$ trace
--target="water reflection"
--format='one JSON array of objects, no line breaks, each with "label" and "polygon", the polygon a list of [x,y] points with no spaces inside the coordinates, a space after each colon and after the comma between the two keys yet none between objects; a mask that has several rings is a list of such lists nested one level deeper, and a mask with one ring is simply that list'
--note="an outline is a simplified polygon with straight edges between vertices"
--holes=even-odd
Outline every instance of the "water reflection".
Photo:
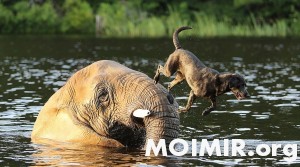
[{"label": "water reflection", "polygon": [[54,143],[51,146],[47,145],[35,145],[36,152],[32,155],[35,165],[40,166],[47,166],[51,165],[56,166],[73,166],[77,165],[84,166],[99,166],[97,165],[106,166],[120,166],[145,165],[168,165],[171,158],[159,156],[157,157],[150,157],[140,156],[145,154],[145,152],[139,150],[117,149],[100,147],[90,146],[81,146],[71,145],[65,144],[61,145]]},{"label": "water reflection", "polygon": [[[29,44],[25,38],[16,38],[12,44],[6,44],[13,39],[0,37],[0,48],[1,52],[0,71],[1,76],[0,91],[0,154],[2,158],[0,162],[0,166],[57,165],[61,166],[72,165],[83,165],[90,166],[103,164],[107,166],[122,165],[127,166],[136,165],[141,166],[146,165],[162,165],[169,166],[173,164],[180,166],[211,165],[243,165],[247,166],[264,165],[270,166],[294,163],[299,164],[300,160],[289,162],[282,160],[282,156],[262,158],[258,156],[248,157],[194,157],[189,154],[183,157],[145,157],[143,152],[138,150],[112,149],[97,147],[86,147],[55,143],[51,145],[35,145],[30,142],[30,135],[35,118],[43,105],[54,92],[59,89],[74,72],[97,60],[104,59],[115,60],[133,69],[144,72],[152,78],[158,64],[163,64],[165,59],[174,50],[170,39],[155,39],[119,40],[80,38],[64,38],[59,40],[55,37],[44,38],[42,42],[38,39],[32,38]],[[239,39],[191,39],[192,41],[183,41],[185,47],[197,54],[200,59],[208,66],[223,72],[227,71],[239,73],[245,76],[251,98],[239,101],[230,93],[221,96],[218,100],[218,109],[206,117],[201,116],[202,111],[210,104],[207,100],[198,98],[190,111],[181,115],[180,137],[188,141],[192,139],[239,138],[246,139],[250,149],[254,147],[259,143],[278,143],[282,144],[291,142],[300,144],[299,121],[300,88],[299,61],[300,42],[280,39],[243,40]],[[187,84],[183,83],[174,88],[172,92],[181,107],[186,104],[189,91]],[[170,82],[169,78],[161,77],[161,83],[166,86]]]}]

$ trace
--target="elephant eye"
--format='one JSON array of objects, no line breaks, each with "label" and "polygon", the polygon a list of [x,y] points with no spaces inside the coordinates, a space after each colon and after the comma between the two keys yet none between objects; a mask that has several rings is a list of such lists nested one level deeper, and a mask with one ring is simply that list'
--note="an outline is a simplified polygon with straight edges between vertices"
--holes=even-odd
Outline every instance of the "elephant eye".
[{"label": "elephant eye", "polygon": [[108,101],[109,97],[109,94],[107,90],[105,89],[101,89],[98,94],[98,96],[97,101],[98,99],[100,103]]},{"label": "elephant eye", "polygon": [[105,108],[108,107],[108,106],[110,102],[110,92],[108,88],[109,88],[108,86],[103,84],[104,83],[99,83],[99,84],[95,86],[94,91],[94,99],[92,100],[97,110],[100,109],[103,111],[105,111]]}]

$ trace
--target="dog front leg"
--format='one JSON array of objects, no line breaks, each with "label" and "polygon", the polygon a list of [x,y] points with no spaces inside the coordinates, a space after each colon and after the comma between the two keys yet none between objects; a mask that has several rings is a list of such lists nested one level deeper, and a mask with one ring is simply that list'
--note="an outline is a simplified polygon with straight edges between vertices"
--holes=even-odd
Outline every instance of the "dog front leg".
[{"label": "dog front leg", "polygon": [[207,108],[202,112],[202,116],[205,116],[209,114],[210,112],[215,110],[216,108],[216,97],[212,97],[210,98],[211,104],[211,106]]},{"label": "dog front leg", "polygon": [[157,67],[156,73],[154,77],[154,83],[157,84],[159,80],[160,76],[160,73],[164,71],[163,70],[164,67],[160,65],[158,65],[158,69]]},{"label": "dog front leg", "polygon": [[190,92],[190,93],[186,107],[182,109],[179,109],[179,112],[186,112],[190,109],[192,105],[194,100],[195,100],[196,96],[193,91],[192,89]]}]

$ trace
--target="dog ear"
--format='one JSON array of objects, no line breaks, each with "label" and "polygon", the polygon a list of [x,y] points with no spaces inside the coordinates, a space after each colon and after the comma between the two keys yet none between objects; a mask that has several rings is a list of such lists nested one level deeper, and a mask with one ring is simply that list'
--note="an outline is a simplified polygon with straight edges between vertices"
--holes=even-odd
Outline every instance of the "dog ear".
[{"label": "dog ear", "polygon": [[238,81],[238,76],[235,74],[231,74],[229,80],[229,84],[228,85],[230,89],[234,87],[236,87],[236,85]]},{"label": "dog ear", "polygon": [[218,86],[221,84],[221,81],[218,73],[216,76],[215,74],[215,85]]},{"label": "dog ear", "polygon": [[230,87],[233,85],[231,80],[232,77],[233,79],[233,77],[232,73],[220,73],[215,76],[215,85],[217,89],[216,96],[217,96],[226,92],[230,91]]},{"label": "dog ear", "polygon": [[214,76],[215,82],[215,87],[217,88],[216,91],[215,97],[216,95],[217,97],[220,91],[222,92],[224,90],[220,89],[221,85],[220,87],[221,83],[222,85],[221,80],[219,74],[218,74]]}]

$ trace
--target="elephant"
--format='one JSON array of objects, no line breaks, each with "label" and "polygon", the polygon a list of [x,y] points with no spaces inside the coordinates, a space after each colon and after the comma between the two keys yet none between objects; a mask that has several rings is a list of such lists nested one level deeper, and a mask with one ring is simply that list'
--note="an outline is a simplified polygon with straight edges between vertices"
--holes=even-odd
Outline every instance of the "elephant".
[{"label": "elephant", "polygon": [[162,85],[153,83],[153,80],[145,74],[131,69],[111,60],[100,60],[78,71],[72,76],[67,81],[59,90],[52,95],[42,108],[38,115],[32,131],[31,138],[34,143],[43,142],[47,140],[88,145],[97,145],[107,147],[122,147],[145,148],[147,144],[147,139],[152,139],[157,144],[160,139],[165,139],[166,144],[179,136],[179,126],[180,122],[178,112],[178,104],[173,97]]}]

